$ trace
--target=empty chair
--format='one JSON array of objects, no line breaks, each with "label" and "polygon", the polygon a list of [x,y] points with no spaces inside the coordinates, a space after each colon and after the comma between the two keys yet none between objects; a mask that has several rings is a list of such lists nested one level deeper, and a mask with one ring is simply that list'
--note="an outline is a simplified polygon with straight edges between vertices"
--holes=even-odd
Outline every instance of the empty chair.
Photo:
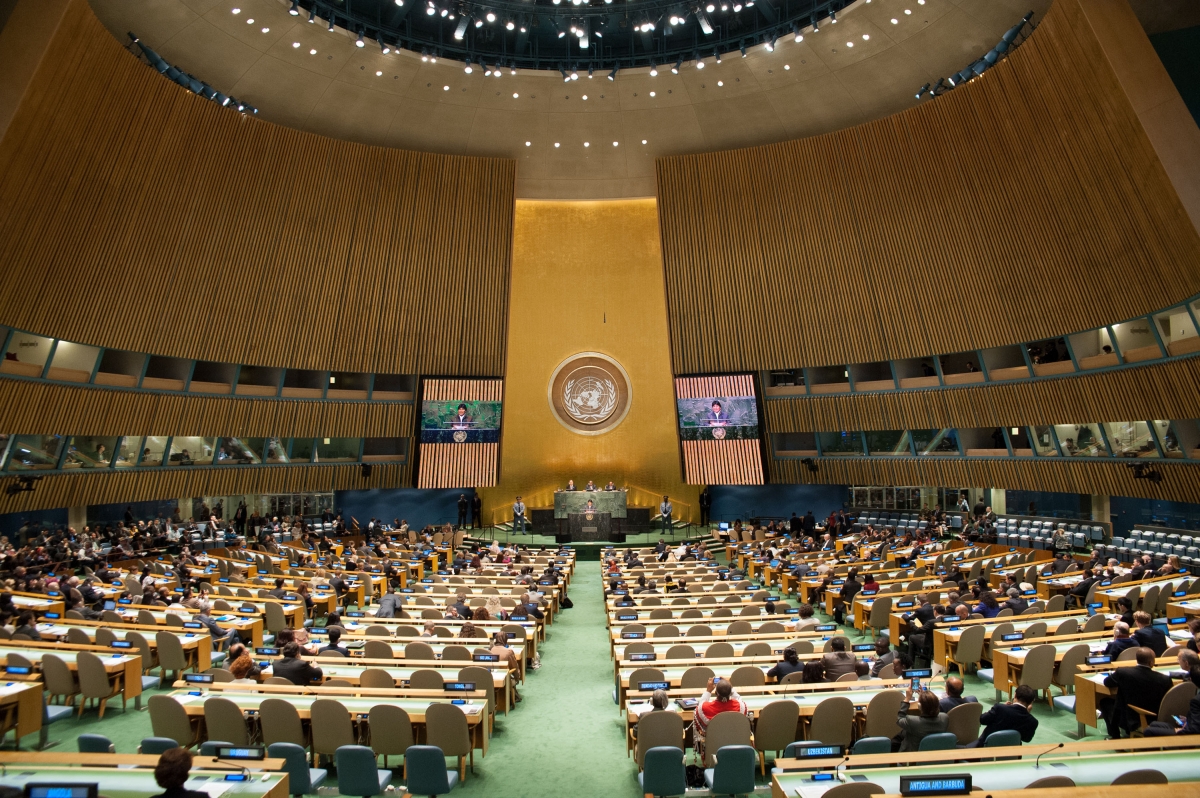
[{"label": "empty chair", "polygon": [[860,737],[854,744],[850,752],[855,755],[878,754],[885,754],[891,752],[891,739],[886,737]]},{"label": "empty chair", "polygon": [[[684,609],[680,614],[680,619],[698,619],[703,618],[703,611],[696,608],[690,608]],[[686,603],[688,599],[678,599],[675,601],[682,601]]]},{"label": "empty chair", "polygon": [[179,678],[184,671],[192,667],[183,648],[180,639],[173,633],[165,631],[156,632],[156,643],[159,665],[161,669],[160,677],[163,683],[167,682],[167,672],[172,673],[172,681]]},{"label": "empty chair", "polygon": [[899,731],[897,717],[904,700],[904,693],[899,690],[884,690],[873,697],[867,707],[863,736],[874,737],[894,737]]},{"label": "empty chair", "polygon": [[885,793],[884,788],[871,782],[847,782],[836,786],[822,794],[822,798],[864,798]]},{"label": "empty chair", "polygon": [[652,610],[649,616],[650,620],[656,620],[671,619],[673,616],[673,612],[670,608],[664,607],[659,607]]},{"label": "empty chair", "polygon": [[77,740],[78,752],[91,754],[100,753],[115,753],[115,746],[109,738],[103,735],[91,733],[85,733],[78,736]]},{"label": "empty chair", "polygon": [[162,694],[149,696],[148,703],[152,732],[155,737],[172,739],[180,747],[190,747],[196,743],[196,736],[192,723],[182,705],[172,697]]},{"label": "empty chair", "polygon": [[421,669],[413,671],[410,675],[408,686],[414,689],[436,690],[440,690],[444,689],[444,679],[441,672],[430,669]]},{"label": "empty chair", "polygon": [[953,652],[947,655],[947,662],[957,666],[961,674],[965,675],[968,665],[978,667],[982,652],[985,633],[984,625],[973,625],[963,630],[960,635],[959,641]]},{"label": "empty chair", "polygon": [[1075,787],[1076,783],[1070,777],[1059,775],[1055,775],[1038,779],[1025,786],[1025,789],[1037,789],[1067,787]]},{"label": "empty chair", "polygon": [[426,743],[441,749],[445,756],[458,757],[460,779],[465,779],[465,758],[469,756],[473,771],[473,753],[467,721],[464,712],[454,705],[446,703],[433,703],[426,708]]},{"label": "empty chair", "polygon": [[1070,635],[1078,632],[1078,620],[1074,618],[1069,618],[1060,622],[1054,633],[1056,635]]},{"label": "empty chair", "polygon": [[223,668],[210,668],[203,673],[213,676],[216,683],[225,683],[234,681],[234,677],[231,671]]},{"label": "empty chair", "polygon": [[366,640],[364,647],[364,657],[370,659],[390,659],[394,658],[394,652],[390,644],[386,642],[378,640]]},{"label": "empty chair", "polygon": [[472,661],[472,656],[470,651],[466,646],[457,645],[448,645],[443,648],[442,657],[442,661]]},{"label": "empty chair", "polygon": [[451,791],[459,782],[459,773],[445,770],[445,754],[439,747],[428,745],[413,745],[405,753],[406,784],[405,788],[406,792],[413,795],[442,795]]},{"label": "empty chair", "polygon": [[646,642],[636,641],[638,642],[629,643],[625,645],[624,652],[626,656],[634,654],[652,654],[655,650],[653,644]]},{"label": "empty chair", "polygon": [[674,638],[682,636],[678,627],[674,624],[662,624],[655,628],[651,636],[653,638]]},{"label": "empty chair", "polygon": [[650,667],[642,667],[634,670],[629,677],[629,685],[630,689],[638,689],[639,684],[645,682],[659,682],[666,681],[666,677],[662,671],[656,668]]},{"label": "empty chair", "polygon": [[[94,653],[79,650],[76,654],[76,664],[81,698],[79,706],[79,715],[81,716],[89,699],[97,701],[99,706],[99,718],[103,718],[107,700],[121,694],[123,677],[119,675],[112,677],[107,673],[102,660]],[[8,660],[11,662],[11,653]]]},{"label": "empty chair", "polygon": [[753,657],[770,656],[773,651],[769,643],[762,641],[756,641],[746,645],[742,651],[742,657]]},{"label": "empty chair", "polygon": [[381,668],[368,668],[361,673],[359,679],[360,686],[365,688],[380,689],[391,689],[395,687],[395,682],[391,675],[385,670]]},{"label": "empty chair", "polygon": [[781,700],[769,703],[758,712],[754,735],[754,744],[758,754],[760,770],[765,778],[765,751],[774,751],[776,755],[797,738],[797,731],[799,707],[794,701]]},{"label": "empty chair", "polygon": [[739,687],[760,686],[765,684],[766,680],[765,673],[761,668],[754,666],[742,666],[735,669],[730,676],[729,682],[734,688]]},{"label": "empty chair", "polygon": [[[340,747],[355,745],[356,740],[350,715],[345,706],[338,701],[330,699],[319,698],[314,700],[310,708],[312,739],[312,749],[314,754],[319,755],[335,756]],[[374,759],[367,748],[370,758],[373,771]]]},{"label": "empty chair", "polygon": [[406,644],[404,651],[404,659],[408,660],[431,661],[435,659],[434,651],[429,644],[417,641]]},{"label": "empty chair", "polygon": [[264,698],[259,707],[259,718],[263,743],[269,746],[278,743],[288,743],[304,748],[308,743],[301,719],[294,704],[281,698]]},{"label": "empty chair", "polygon": [[852,738],[854,711],[853,701],[843,696],[831,696],[819,702],[810,718],[807,739],[820,741],[824,743],[849,746]]},{"label": "empty chair", "polygon": [[382,756],[384,767],[388,767],[388,756],[404,756],[406,751],[414,744],[413,727],[408,713],[401,707],[388,704],[377,704],[370,709],[369,722],[371,733],[371,748],[376,756]]},{"label": "empty chair", "polygon": [[677,644],[671,646],[667,651],[664,658],[668,660],[681,659],[695,659],[696,653],[692,646],[684,644]]},{"label": "empty chair", "polygon": [[660,798],[671,796],[684,795],[687,790],[687,782],[683,751],[674,746],[659,746],[646,750],[643,763],[644,767],[638,776],[641,794]]},{"label": "empty chair", "polygon": [[1114,786],[1132,784],[1136,785],[1145,784],[1167,784],[1168,780],[1166,776],[1158,770],[1152,769],[1138,769],[1121,774],[1110,783]]},{"label": "empty chair", "polygon": [[1009,729],[994,732],[987,737],[984,742],[984,747],[1002,747],[1019,746],[1022,742],[1019,731]]},{"label": "empty chair", "polygon": [[[751,728],[749,718],[738,712],[723,712],[718,714],[708,723],[704,743],[704,767],[712,767],[715,753],[727,746],[751,746]],[[751,747],[750,771],[753,778],[753,765],[756,757]]]},{"label": "empty chair", "polygon": [[732,644],[725,642],[715,642],[706,648],[704,658],[726,658],[733,657],[735,654]]},{"label": "empty chair", "polygon": [[204,718],[209,738],[228,741],[232,746],[243,747],[249,745],[250,740],[244,715],[239,707],[230,699],[214,695],[204,702]]},{"label": "empty chair", "polygon": [[143,738],[138,747],[137,753],[145,755],[160,755],[166,751],[180,746],[175,739],[155,736],[153,737]]},{"label": "empty chair", "polygon": [[1100,632],[1104,631],[1106,624],[1106,620],[1105,615],[1098,613],[1089,617],[1082,628],[1082,633],[1087,633]]},{"label": "empty chair", "polygon": [[303,746],[286,742],[277,742],[268,745],[267,754],[269,758],[284,760],[283,771],[287,773],[290,793],[295,796],[315,793],[327,777],[327,770],[310,767]]},{"label": "empty chair", "polygon": [[696,624],[688,628],[685,636],[689,637],[712,636],[713,632],[710,626],[706,624]]},{"label": "empty chair", "polygon": [[42,656],[41,669],[48,701],[52,701],[55,697],[59,697],[64,704],[73,704],[75,696],[79,694],[80,690],[76,677],[62,659],[55,655],[47,653]]},{"label": "empty chair", "polygon": [[92,638],[80,627],[69,627],[67,633],[66,642],[70,644],[87,645],[92,645]]},{"label": "empty chair", "polygon": [[391,770],[377,770],[374,751],[364,746],[350,744],[339,747],[335,753],[338,781],[338,792],[343,795],[368,797],[381,794],[390,782],[392,777]]},{"label": "empty chair", "polygon": [[761,624],[758,631],[762,634],[778,634],[786,631],[786,627],[781,623],[777,621],[768,621]]},{"label": "empty chair", "polygon": [[726,634],[731,636],[736,635],[740,635],[751,634],[753,631],[753,626],[747,621],[733,621],[727,628]]},{"label": "empty chair", "polygon": [[365,635],[370,636],[383,636],[385,637],[393,635],[386,625],[375,624],[371,624],[365,631]]},{"label": "empty chair", "polygon": [[759,607],[751,605],[748,605],[743,607],[738,613],[739,616],[748,616],[758,617],[761,615],[761,611]]},{"label": "empty chair", "polygon": [[687,669],[682,675],[680,686],[683,688],[698,688],[705,687],[709,679],[715,675],[713,669],[703,666],[695,666]]},{"label": "empty chair", "polygon": [[1047,623],[1044,621],[1036,621],[1028,625],[1024,631],[1024,640],[1030,640],[1045,637],[1047,633]]},{"label": "empty chair", "polygon": [[757,753],[750,745],[737,745],[726,745],[717,750],[714,755],[714,767],[705,769],[705,783],[714,795],[731,795],[752,793],[755,788],[754,765]]},{"label": "empty chair", "polygon": [[635,755],[635,760],[640,770],[644,767],[648,751],[658,747],[671,747],[683,752],[683,718],[678,712],[658,710],[645,714],[639,719]]}]

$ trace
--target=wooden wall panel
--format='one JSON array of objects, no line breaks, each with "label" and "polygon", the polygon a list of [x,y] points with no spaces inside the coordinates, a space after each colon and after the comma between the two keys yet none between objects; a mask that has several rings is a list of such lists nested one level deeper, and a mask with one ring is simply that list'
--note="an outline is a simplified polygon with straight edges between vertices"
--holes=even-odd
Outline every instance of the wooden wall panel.
[{"label": "wooden wall panel", "polygon": [[981,427],[1084,422],[1200,418],[1200,357],[1115,371],[1047,380],[952,388],[828,397],[808,397],[764,401],[767,429],[771,432],[924,429],[948,427]]},{"label": "wooden wall panel", "polygon": [[48,475],[37,483],[34,491],[8,496],[0,493],[0,514],[80,505],[142,501],[184,496],[223,495],[246,493],[283,493],[403,487],[411,485],[410,468],[407,464],[374,464],[371,477],[362,477],[359,464],[330,466],[311,465],[250,468],[216,468],[198,469],[162,468],[154,471]]},{"label": "wooden wall panel", "polygon": [[417,482],[417,488],[458,488],[491,487],[497,484],[499,444],[494,442],[477,443],[420,443],[420,465]]},{"label": "wooden wall panel", "polygon": [[658,197],[674,371],[681,374],[857,363],[983,348],[1083,330],[1170,305],[1200,290],[1200,240],[1079,8],[1079,0],[1057,0],[1034,33],[1011,57],[966,86],[894,116],[818,137],[741,150],[665,158],[657,162]]},{"label": "wooden wall panel", "polygon": [[516,162],[401,151],[329,139],[251,119],[187,92],[123,50],[82,0],[74,1],[0,147],[0,323],[67,340],[165,355],[258,365],[373,372],[497,375],[503,374]]},{"label": "wooden wall panel", "polygon": [[68,386],[0,378],[0,431],[17,434],[267,436],[296,437],[412,437],[414,408],[411,404],[278,400],[175,395]]},{"label": "wooden wall panel", "polygon": [[797,460],[773,460],[770,465],[772,482],[820,484],[965,487],[984,486],[1010,489],[1137,497],[1192,502],[1200,502],[1200,469],[1193,465],[1156,461],[1148,464],[1163,475],[1163,481],[1157,486],[1146,480],[1135,480],[1124,462],[1099,462],[1023,460],[974,460],[931,458],[906,458],[901,460],[863,459],[821,459],[817,461],[818,471],[813,474]]},{"label": "wooden wall panel", "polygon": [[761,442],[757,439],[732,439],[728,440],[681,440],[685,479],[689,485],[760,485],[764,483],[763,475]]}]

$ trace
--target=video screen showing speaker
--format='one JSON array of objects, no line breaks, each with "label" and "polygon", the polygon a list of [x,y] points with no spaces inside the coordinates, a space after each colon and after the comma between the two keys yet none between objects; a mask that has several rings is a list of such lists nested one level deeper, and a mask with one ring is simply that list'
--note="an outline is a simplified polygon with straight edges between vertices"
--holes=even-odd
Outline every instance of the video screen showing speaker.
[{"label": "video screen showing speaker", "polygon": [[764,475],[757,393],[754,375],[749,374],[702,377],[683,377],[675,379],[678,425],[683,457],[685,481],[689,484],[764,484]]},{"label": "video screen showing speaker", "polygon": [[422,381],[421,390],[417,488],[458,488],[495,486],[498,476],[498,453],[502,414],[503,381],[499,379],[457,379],[429,378]]}]

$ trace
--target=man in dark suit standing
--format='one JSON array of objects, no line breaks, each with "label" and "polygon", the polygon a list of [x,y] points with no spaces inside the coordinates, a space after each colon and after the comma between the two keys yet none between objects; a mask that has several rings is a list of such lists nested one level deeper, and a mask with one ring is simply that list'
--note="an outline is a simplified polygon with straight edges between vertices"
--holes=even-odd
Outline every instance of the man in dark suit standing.
[{"label": "man in dark suit standing", "polygon": [[1006,730],[1014,730],[1018,732],[1022,741],[1026,743],[1031,741],[1038,726],[1038,720],[1031,714],[1030,709],[1037,696],[1036,690],[1028,685],[1020,685],[1015,689],[1013,701],[1003,704],[998,703],[980,717],[980,723],[985,727],[978,740],[966,747],[983,747],[988,737],[996,732]]},{"label": "man in dark suit standing", "polygon": [[469,502],[465,495],[460,493],[460,497],[457,503],[458,513],[457,528],[462,529],[466,528],[469,505]]},{"label": "man in dark suit standing", "polygon": [[1102,699],[1099,707],[1106,723],[1109,737],[1114,739],[1122,737],[1122,731],[1130,732],[1140,727],[1139,715],[1129,707],[1133,706],[1156,713],[1163,698],[1172,686],[1172,678],[1153,669],[1155,658],[1154,652],[1144,646],[1136,650],[1136,667],[1118,667],[1103,681],[1107,688],[1116,690],[1116,696]]},{"label": "man in dark suit standing", "polygon": [[702,490],[699,497],[699,504],[701,517],[700,522],[702,526],[710,524],[711,518],[710,514],[711,506],[711,494],[707,485]]},{"label": "man in dark suit standing", "polygon": [[476,492],[474,495],[472,505],[472,518],[473,526],[476,530],[482,528],[482,500],[480,494]]},{"label": "man in dark suit standing", "polygon": [[812,511],[810,509],[806,514],[803,520],[803,528],[806,535],[812,535],[815,531],[816,525],[815,518]]}]

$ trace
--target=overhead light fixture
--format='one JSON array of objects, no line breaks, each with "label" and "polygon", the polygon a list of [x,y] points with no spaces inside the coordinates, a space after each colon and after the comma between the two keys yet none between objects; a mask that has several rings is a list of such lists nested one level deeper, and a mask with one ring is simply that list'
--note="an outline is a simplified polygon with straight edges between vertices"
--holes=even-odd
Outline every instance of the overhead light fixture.
[{"label": "overhead light fixture", "polygon": [[813,33],[819,33],[819,24],[817,18],[814,13],[810,18],[811,25]]},{"label": "overhead light fixture", "polygon": [[463,40],[470,20],[468,16],[464,14],[459,20],[453,35],[455,40],[459,41]]},{"label": "overhead light fixture", "polygon": [[778,36],[776,32],[772,31],[770,34],[770,38],[767,43],[766,48],[770,53],[774,51]]},{"label": "overhead light fixture", "polygon": [[566,72],[565,67],[561,64],[559,64],[559,71],[563,78],[564,82],[569,82],[570,79]]},{"label": "overhead light fixture", "polygon": [[496,21],[496,15],[494,11],[488,10],[486,13],[486,18],[487,22],[492,23]]},{"label": "overhead light fixture", "polygon": [[511,31],[515,29],[515,25],[514,21],[510,19],[506,21],[505,26],[507,30]]},{"label": "overhead light fixture", "polygon": [[695,52],[693,57],[696,62],[696,69],[703,69],[705,66],[705,64],[697,50],[697,52]]},{"label": "overhead light fixture", "polygon": [[593,76],[594,66],[591,64],[589,64],[588,69],[588,78],[592,80]]},{"label": "overhead light fixture", "polygon": [[382,37],[382,34],[380,34],[377,39],[383,54],[389,54],[391,50],[390,46],[386,43]]},{"label": "overhead light fixture", "polygon": [[335,29],[335,21],[333,15],[331,15],[328,21],[328,31],[332,33]]},{"label": "overhead light fixture", "polygon": [[831,24],[837,24],[836,10],[831,10],[830,14],[830,18]]},{"label": "overhead light fixture", "polygon": [[473,71],[472,62],[470,57],[467,57],[465,63],[464,72],[470,75]]},{"label": "overhead light fixture", "polygon": [[672,74],[678,74],[683,61],[682,57],[679,57],[674,65],[671,70]]},{"label": "overhead light fixture", "polygon": [[921,99],[924,94],[930,90],[931,84],[927,82],[919,89],[915,96],[916,99]]},{"label": "overhead light fixture", "polygon": [[650,71],[649,73],[651,77],[657,77],[658,73],[656,65],[652,60]]},{"label": "overhead light fixture", "polygon": [[746,46],[744,41],[741,41],[739,49],[740,49],[741,57],[744,58],[747,56]]},{"label": "overhead light fixture", "polygon": [[739,12],[741,11],[743,7],[741,3],[739,2],[735,2],[733,6],[734,13],[735,12]]},{"label": "overhead light fixture", "polygon": [[614,81],[618,71],[619,66],[614,66],[610,73],[607,76],[610,81]]},{"label": "overhead light fixture", "polygon": [[794,41],[798,43],[803,41],[803,37],[801,27],[798,22],[794,22],[793,25]]},{"label": "overhead light fixture", "polygon": [[364,48],[365,44],[363,37],[363,32],[359,31],[356,37],[355,46],[359,48]]},{"label": "overhead light fixture", "polygon": [[572,71],[570,76],[571,80],[578,80],[578,76],[577,67],[572,67]]},{"label": "overhead light fixture", "polygon": [[721,56],[720,51],[715,49],[714,52],[715,60],[718,65],[721,63]]},{"label": "overhead light fixture", "polygon": [[477,18],[475,20],[475,27],[478,28],[482,27],[483,23],[483,19]]},{"label": "overhead light fixture", "polygon": [[288,13],[293,16],[299,16],[299,5],[298,0],[292,0]]},{"label": "overhead light fixture", "polygon": [[[705,35],[711,35],[713,32],[713,27],[706,13],[698,9],[695,12],[696,18],[702,31]],[[712,8],[711,3],[708,9],[711,13]]]},{"label": "overhead light fixture", "polygon": [[309,24],[315,24],[316,18],[316,11],[315,6],[310,11],[308,20]]}]

